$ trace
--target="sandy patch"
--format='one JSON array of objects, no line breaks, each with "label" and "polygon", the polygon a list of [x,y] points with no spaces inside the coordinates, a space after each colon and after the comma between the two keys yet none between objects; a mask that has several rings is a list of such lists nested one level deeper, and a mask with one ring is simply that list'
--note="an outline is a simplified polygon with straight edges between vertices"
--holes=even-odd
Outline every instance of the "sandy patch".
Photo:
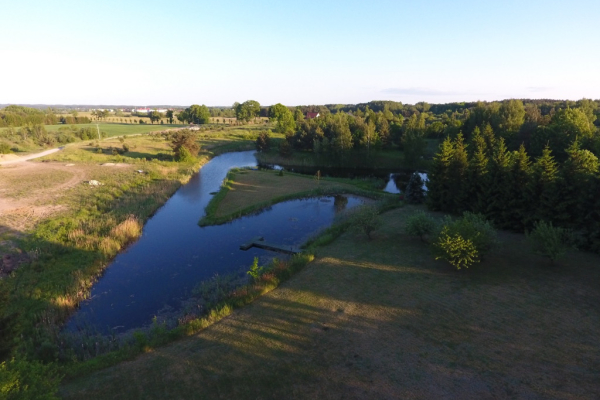
[{"label": "sandy patch", "polygon": [[7,161],[16,160],[20,158],[17,155],[13,154],[0,154],[0,162]]},{"label": "sandy patch", "polygon": [[74,165],[68,167],[62,164],[51,163],[19,162],[2,167],[2,172],[0,176],[0,227],[17,232],[23,232],[32,227],[36,222],[48,217],[65,208],[65,206],[56,204],[58,199],[67,190],[82,182],[86,177],[86,171],[82,168]]}]

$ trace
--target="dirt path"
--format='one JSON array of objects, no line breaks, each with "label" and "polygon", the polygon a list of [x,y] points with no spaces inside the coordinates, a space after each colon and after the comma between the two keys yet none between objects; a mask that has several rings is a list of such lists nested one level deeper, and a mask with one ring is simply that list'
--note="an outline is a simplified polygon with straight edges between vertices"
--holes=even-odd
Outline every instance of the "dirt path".
[{"label": "dirt path", "polygon": [[43,151],[39,153],[31,154],[26,156],[20,157],[17,159],[13,159],[5,161],[0,161],[0,165],[6,165],[18,163],[45,156],[59,151],[63,149],[65,147],[58,147],[60,148],[56,148],[48,150]]},{"label": "dirt path", "polygon": [[44,163],[24,162],[20,161],[3,167],[0,173],[0,233],[5,229],[22,232],[31,227],[35,222],[65,208],[63,206],[55,203],[64,191],[78,184],[86,179],[86,170],[76,166],[70,166],[60,163]]}]

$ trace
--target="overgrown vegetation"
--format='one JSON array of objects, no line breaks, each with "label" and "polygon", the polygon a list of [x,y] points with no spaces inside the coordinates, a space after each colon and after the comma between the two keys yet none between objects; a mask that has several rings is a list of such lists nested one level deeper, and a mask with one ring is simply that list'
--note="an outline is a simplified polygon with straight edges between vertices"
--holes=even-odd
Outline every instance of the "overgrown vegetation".
[{"label": "overgrown vegetation", "polygon": [[[436,259],[444,259],[454,266],[458,269],[467,268],[474,264],[479,262],[489,251],[493,249],[497,242],[495,229],[491,224],[483,215],[465,212],[461,218],[455,219],[449,216],[444,217],[441,221],[439,225],[437,237],[433,244]],[[423,215],[415,215],[409,220],[414,230],[419,232],[418,227],[422,231],[424,226],[428,227],[427,217]]]},{"label": "overgrown vegetation", "polygon": [[381,219],[379,216],[379,210],[376,206],[372,205],[363,205],[357,209],[352,211],[350,218],[353,229],[359,231],[363,233],[367,236],[368,240],[372,240],[372,234],[381,224]]},{"label": "overgrown vegetation", "polygon": [[414,213],[408,217],[406,222],[405,229],[406,234],[413,236],[418,236],[422,242],[426,242],[425,238],[431,235],[434,231],[436,227],[436,223],[434,219],[427,213],[421,210]]},{"label": "overgrown vegetation", "polygon": [[553,262],[564,256],[567,250],[572,247],[572,239],[569,231],[562,228],[553,226],[552,222],[539,221],[535,223],[532,231],[528,233],[527,238],[531,244],[535,253],[547,257]]}]

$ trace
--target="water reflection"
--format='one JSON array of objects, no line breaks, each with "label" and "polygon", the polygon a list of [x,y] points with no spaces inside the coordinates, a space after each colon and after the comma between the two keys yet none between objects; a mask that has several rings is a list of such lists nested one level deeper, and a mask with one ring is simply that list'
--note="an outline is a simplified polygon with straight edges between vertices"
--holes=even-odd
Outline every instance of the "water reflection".
[{"label": "water reflection", "polygon": [[246,268],[251,264],[254,257],[277,256],[277,254],[254,248],[242,252],[238,246],[257,236],[262,236],[267,240],[278,244],[297,245],[303,242],[316,231],[331,224],[336,213],[359,205],[363,200],[350,196],[334,196],[290,201],[272,206],[268,211],[236,220],[229,224],[200,228],[198,223],[210,198],[210,193],[216,191],[230,168],[256,165],[252,152],[226,154],[215,158],[207,164],[184,186],[147,222],[141,238],[126,251],[118,255],[92,290],[90,300],[82,304],[80,310],[68,323],[66,328],[73,330],[85,325],[106,332],[118,332],[147,324],[163,309],[178,309],[197,283],[214,276]]}]

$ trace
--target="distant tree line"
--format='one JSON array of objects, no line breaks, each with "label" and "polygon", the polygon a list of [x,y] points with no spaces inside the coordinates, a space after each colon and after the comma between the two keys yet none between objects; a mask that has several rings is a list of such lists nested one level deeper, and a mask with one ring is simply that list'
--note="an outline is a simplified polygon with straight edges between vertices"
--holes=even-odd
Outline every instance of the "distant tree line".
[{"label": "distant tree line", "polygon": [[[88,126],[79,128],[74,125],[60,127],[56,132],[48,132],[43,124],[28,124],[19,128],[10,127],[0,132],[0,143],[6,144],[6,142],[13,143],[16,147],[9,147],[10,151],[18,151],[22,148],[26,149],[32,146],[50,147],[59,144],[71,143],[80,140],[94,140],[99,139],[98,131],[96,127]],[[106,133],[101,131],[100,139],[106,137]]]},{"label": "distant tree line", "polygon": [[41,110],[32,108],[14,105],[10,105],[0,110],[0,127],[5,127],[12,126],[16,127],[28,124],[36,124],[49,125],[58,123],[58,119],[54,112],[45,112]]}]

